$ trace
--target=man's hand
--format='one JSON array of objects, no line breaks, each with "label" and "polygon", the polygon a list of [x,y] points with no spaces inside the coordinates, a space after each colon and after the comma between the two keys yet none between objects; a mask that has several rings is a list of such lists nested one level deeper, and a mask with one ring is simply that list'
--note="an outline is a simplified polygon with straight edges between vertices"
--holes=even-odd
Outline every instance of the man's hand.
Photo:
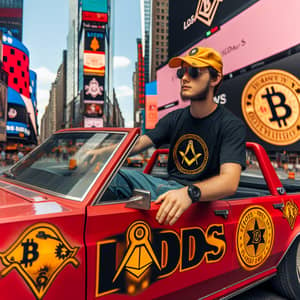
[{"label": "man's hand", "polygon": [[159,196],[157,200],[153,203],[158,204],[162,203],[156,215],[156,219],[160,224],[164,222],[166,224],[172,225],[176,222],[183,212],[189,208],[192,203],[192,201],[188,195],[187,191],[187,187],[183,187],[183,188],[175,190],[171,190]]}]

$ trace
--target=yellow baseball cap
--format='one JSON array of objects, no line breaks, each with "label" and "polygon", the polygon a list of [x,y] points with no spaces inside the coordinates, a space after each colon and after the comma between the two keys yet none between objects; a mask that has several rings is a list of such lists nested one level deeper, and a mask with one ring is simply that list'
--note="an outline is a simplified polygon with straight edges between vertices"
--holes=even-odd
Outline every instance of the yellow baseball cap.
[{"label": "yellow baseball cap", "polygon": [[201,47],[196,47],[191,50],[190,50],[188,54],[184,56],[180,56],[171,58],[169,62],[169,67],[172,68],[180,67],[182,64],[182,62],[186,62],[189,65],[193,67],[206,67],[210,66],[217,70],[218,72],[222,74],[223,63],[222,62],[222,58],[219,52],[211,48]]}]

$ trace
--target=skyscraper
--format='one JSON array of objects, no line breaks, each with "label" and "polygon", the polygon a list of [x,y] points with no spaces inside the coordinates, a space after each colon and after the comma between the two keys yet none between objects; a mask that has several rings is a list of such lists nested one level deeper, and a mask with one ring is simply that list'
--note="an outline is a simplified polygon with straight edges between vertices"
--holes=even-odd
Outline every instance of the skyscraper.
[{"label": "skyscraper", "polygon": [[168,59],[168,8],[169,0],[140,0],[141,14],[142,38],[143,52],[144,56],[145,70],[145,82],[150,82],[156,80],[156,68],[163,63]]},{"label": "skyscraper", "polygon": [[8,32],[19,40],[22,41],[22,36],[23,14],[23,0],[0,0],[0,31],[4,32],[4,33]]}]

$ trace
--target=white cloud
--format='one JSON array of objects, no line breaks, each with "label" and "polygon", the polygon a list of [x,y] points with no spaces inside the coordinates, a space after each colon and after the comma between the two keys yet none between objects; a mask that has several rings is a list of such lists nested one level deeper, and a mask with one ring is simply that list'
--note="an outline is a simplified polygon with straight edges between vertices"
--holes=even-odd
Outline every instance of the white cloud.
[{"label": "white cloud", "polygon": [[133,89],[131,87],[124,85],[123,86],[119,86],[115,88],[116,94],[118,99],[122,97],[126,97],[134,95],[133,94]]},{"label": "white cloud", "polygon": [[119,68],[124,68],[129,66],[130,64],[130,59],[124,56],[114,56],[114,62],[113,60],[114,65],[114,69]]},{"label": "white cloud", "polygon": [[41,86],[45,86],[50,87],[51,83],[55,80],[56,74],[52,72],[48,69],[44,67],[41,67],[33,70],[37,73],[37,85],[41,87]]}]

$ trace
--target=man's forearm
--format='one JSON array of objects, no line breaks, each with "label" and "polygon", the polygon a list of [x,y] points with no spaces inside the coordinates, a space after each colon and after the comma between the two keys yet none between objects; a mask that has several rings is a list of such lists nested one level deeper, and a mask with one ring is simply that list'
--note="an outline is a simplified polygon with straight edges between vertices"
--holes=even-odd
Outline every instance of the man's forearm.
[{"label": "man's forearm", "polygon": [[141,152],[153,146],[153,143],[151,139],[146,135],[141,135],[143,136],[140,136],[137,142],[130,153],[130,156]]},{"label": "man's forearm", "polygon": [[237,164],[231,172],[225,172],[223,175],[222,173],[218,175],[194,184],[199,187],[201,191],[201,197],[200,201],[211,201],[221,199],[233,195],[236,191],[239,184],[241,169]]}]

